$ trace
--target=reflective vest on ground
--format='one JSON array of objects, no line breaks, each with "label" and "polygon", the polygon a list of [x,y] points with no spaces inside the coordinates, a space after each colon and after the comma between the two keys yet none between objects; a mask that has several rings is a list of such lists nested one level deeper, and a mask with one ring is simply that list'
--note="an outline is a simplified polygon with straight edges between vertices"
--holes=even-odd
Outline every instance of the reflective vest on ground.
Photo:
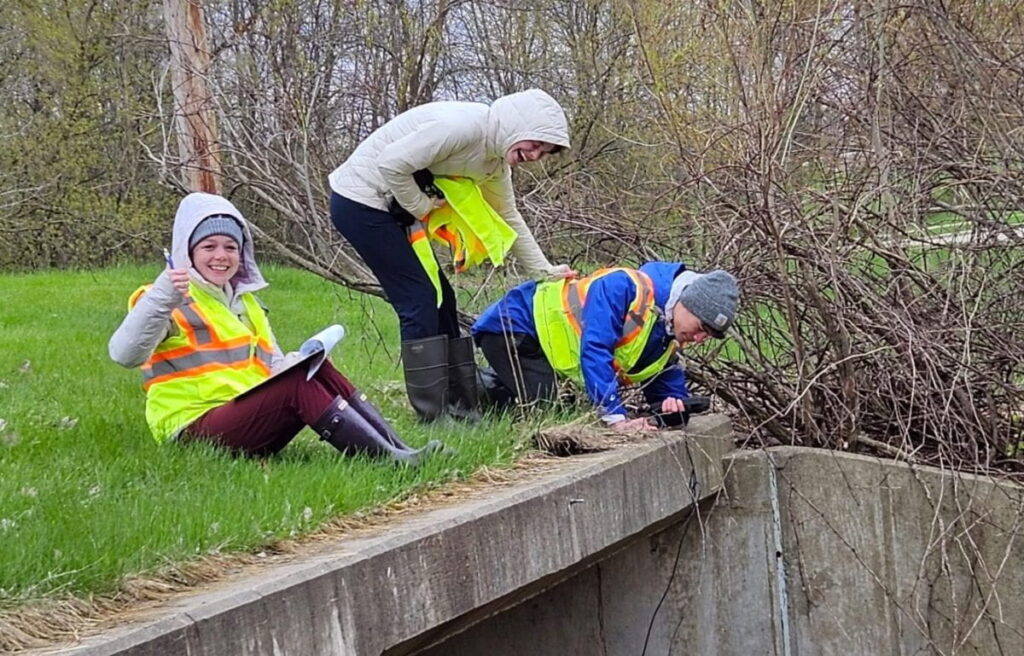
[{"label": "reflective vest on ground", "polygon": [[[241,294],[241,300],[254,329],[248,327],[225,305],[200,287],[190,283],[186,303],[172,312],[172,319],[177,327],[177,334],[166,338],[142,366],[143,386],[147,393],[146,408],[147,422],[157,442],[162,443],[212,408],[220,406],[269,377],[273,348],[268,320],[262,308],[251,293]],[[136,290],[129,299],[129,310],[149,288],[149,284]]]},{"label": "reflective vest on ground", "polygon": [[630,276],[636,288],[636,295],[625,313],[622,334],[615,347],[613,364],[621,384],[631,384],[651,378],[663,370],[677,348],[674,340],[657,360],[638,372],[630,372],[641,356],[652,330],[659,318],[655,304],[653,283],[648,275],[636,270],[624,268],[607,268],[581,279],[553,281],[539,284],[534,297],[534,318],[540,343],[549,362],[557,373],[582,382],[581,357],[581,344],[583,312],[589,287],[597,279],[614,272],[623,272]]},{"label": "reflective vest on ground", "polygon": [[435,287],[437,305],[441,306],[442,298],[438,263],[429,244],[434,241],[448,245],[452,252],[456,271],[461,272],[488,260],[500,267],[518,235],[485,200],[477,184],[468,178],[455,178],[435,177],[434,184],[445,194],[446,204],[434,210],[424,219],[416,222],[410,229],[409,241],[418,259]]}]

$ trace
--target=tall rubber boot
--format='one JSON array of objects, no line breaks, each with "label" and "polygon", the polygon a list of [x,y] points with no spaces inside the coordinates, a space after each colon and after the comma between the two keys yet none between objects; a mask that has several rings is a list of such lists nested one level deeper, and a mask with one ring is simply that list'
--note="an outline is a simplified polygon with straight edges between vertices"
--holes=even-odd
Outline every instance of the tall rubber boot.
[{"label": "tall rubber boot", "polygon": [[375,429],[397,448],[401,450],[412,451],[436,452],[440,455],[452,456],[456,453],[454,449],[437,440],[430,440],[427,445],[418,450],[406,445],[376,407],[372,404],[362,392],[356,390],[348,401]]},{"label": "tall rubber boot", "polygon": [[374,405],[368,399],[365,394],[356,389],[348,399],[349,404],[381,435],[385,437],[397,449],[408,451],[414,450],[403,442],[393,428]]},{"label": "tall rubber boot", "polygon": [[386,457],[410,466],[419,466],[427,456],[441,447],[440,442],[433,441],[420,449],[413,449],[400,441],[401,449],[383,435],[346,400],[339,396],[334,398],[330,406],[311,426],[318,436],[346,455],[361,454]]},{"label": "tall rubber boot", "polygon": [[474,422],[480,420],[481,416],[478,410],[478,390],[477,386],[478,372],[474,354],[474,344],[471,335],[448,339],[448,414],[457,419]]},{"label": "tall rubber boot", "polygon": [[448,338],[446,334],[413,340],[402,341],[402,357],[407,395],[413,408],[422,421],[435,421],[443,415],[448,405]]}]

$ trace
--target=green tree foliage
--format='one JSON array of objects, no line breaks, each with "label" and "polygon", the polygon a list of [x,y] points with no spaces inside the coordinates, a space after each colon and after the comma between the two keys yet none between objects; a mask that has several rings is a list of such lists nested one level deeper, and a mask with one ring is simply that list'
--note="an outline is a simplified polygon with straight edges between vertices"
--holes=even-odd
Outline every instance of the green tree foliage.
[{"label": "green tree foliage", "polygon": [[85,266],[153,253],[153,229],[166,229],[166,217],[173,206],[155,168],[144,165],[145,147],[158,143],[162,133],[153,108],[163,60],[160,15],[151,2],[139,0],[14,0],[0,5],[0,19],[5,35],[0,44],[0,93],[4,99],[0,122],[0,167],[4,192],[0,199],[0,268]]}]

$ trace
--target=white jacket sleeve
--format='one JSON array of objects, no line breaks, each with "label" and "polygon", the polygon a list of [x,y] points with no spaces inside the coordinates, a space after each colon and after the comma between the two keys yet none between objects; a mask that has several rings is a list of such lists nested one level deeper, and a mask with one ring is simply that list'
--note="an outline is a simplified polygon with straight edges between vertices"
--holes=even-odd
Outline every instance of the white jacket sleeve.
[{"label": "white jacket sleeve", "polygon": [[516,232],[518,236],[511,249],[517,258],[527,269],[530,274],[547,276],[557,273],[559,268],[552,265],[541,250],[516,205],[510,167],[506,166],[501,176],[481,185],[481,191],[486,201]]},{"label": "white jacket sleeve", "polygon": [[392,142],[382,149],[377,164],[379,172],[399,204],[417,218],[421,218],[434,208],[433,201],[421,191],[412,177],[414,172],[421,169],[429,169],[432,164],[448,159],[454,153],[461,149],[474,146],[485,137],[474,124],[461,125],[443,121],[429,121],[405,136]]},{"label": "white jacket sleeve", "polygon": [[108,341],[108,352],[112,360],[125,367],[132,368],[140,366],[148,359],[155,349],[171,332],[174,325],[171,320],[171,312],[183,303],[183,295],[174,287],[165,271],[158,276],[153,285],[137,302]]}]

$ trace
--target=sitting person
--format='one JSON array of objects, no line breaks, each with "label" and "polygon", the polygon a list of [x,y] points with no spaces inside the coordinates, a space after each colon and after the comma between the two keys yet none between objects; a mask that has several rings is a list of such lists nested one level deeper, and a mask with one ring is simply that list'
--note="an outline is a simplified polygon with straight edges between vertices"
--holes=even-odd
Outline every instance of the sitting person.
[{"label": "sitting person", "polygon": [[471,328],[476,341],[501,384],[490,396],[494,402],[551,400],[556,394],[556,374],[582,382],[588,397],[601,412],[603,420],[619,431],[654,429],[645,416],[628,420],[619,392],[620,385],[646,381],[643,389],[647,402],[664,413],[684,413],[689,396],[684,370],[674,364],[677,346],[700,342],[710,336],[722,339],[734,319],[738,301],[738,287],[734,277],[723,269],[701,274],[687,270],[683,263],[651,262],[638,269],[618,268],[604,269],[582,279],[538,283],[529,281],[513,289],[486,310]]},{"label": "sitting person", "polygon": [[266,312],[253,293],[267,286],[255,262],[252,236],[245,219],[230,201],[215,195],[192,192],[181,201],[175,217],[169,266],[149,285],[141,287],[130,297],[128,314],[108,342],[110,358],[126,367],[141,366],[146,394],[146,419],[158,444],[169,440],[209,442],[243,454],[262,456],[277,453],[307,424],[322,438],[344,454],[363,453],[415,465],[441,445],[435,441],[418,450],[405,444],[373,405],[326,359],[308,382],[305,367],[295,367],[247,394],[239,396],[266,380],[286,361],[273,335]]}]

